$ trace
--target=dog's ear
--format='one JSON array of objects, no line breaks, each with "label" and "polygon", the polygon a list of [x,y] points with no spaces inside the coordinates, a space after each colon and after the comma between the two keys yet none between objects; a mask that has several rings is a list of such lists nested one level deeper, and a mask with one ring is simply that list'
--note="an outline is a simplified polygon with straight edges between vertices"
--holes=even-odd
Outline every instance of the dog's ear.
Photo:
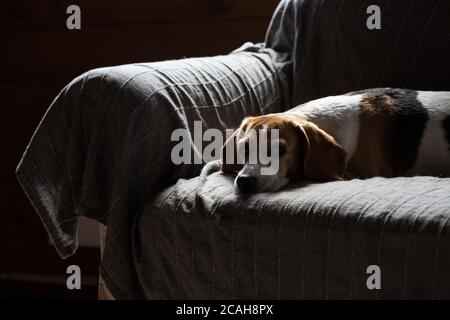
[{"label": "dog's ear", "polygon": [[221,171],[225,173],[235,173],[242,169],[243,164],[238,164],[237,142],[238,140],[246,130],[246,127],[251,118],[252,117],[246,117],[242,122],[238,129],[236,129],[231,137],[227,139],[222,147],[221,152]]},{"label": "dog's ear", "polygon": [[346,151],[336,142],[334,138],[312,123],[306,121],[299,123],[295,123],[301,137],[303,152],[303,163],[305,178],[307,180],[327,181],[338,180],[343,180],[345,168]]}]

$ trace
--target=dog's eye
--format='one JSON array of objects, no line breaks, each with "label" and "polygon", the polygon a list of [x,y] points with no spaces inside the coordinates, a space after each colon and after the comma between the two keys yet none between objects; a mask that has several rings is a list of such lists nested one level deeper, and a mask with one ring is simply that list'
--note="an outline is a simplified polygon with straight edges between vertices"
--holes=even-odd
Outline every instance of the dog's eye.
[{"label": "dog's eye", "polygon": [[279,156],[281,156],[285,155],[287,151],[285,146],[281,145],[279,147]]}]

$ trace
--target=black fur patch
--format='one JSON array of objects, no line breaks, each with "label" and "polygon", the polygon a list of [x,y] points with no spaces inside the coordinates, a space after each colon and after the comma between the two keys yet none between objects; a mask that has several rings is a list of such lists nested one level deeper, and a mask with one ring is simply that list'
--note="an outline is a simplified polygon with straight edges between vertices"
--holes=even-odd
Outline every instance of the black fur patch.
[{"label": "black fur patch", "polygon": [[442,123],[445,133],[449,150],[450,152],[450,115],[444,119]]},{"label": "black fur patch", "polygon": [[358,92],[366,95],[376,101],[383,101],[390,100],[394,103],[391,111],[393,112],[392,129],[390,137],[391,141],[386,141],[391,147],[391,165],[396,175],[405,175],[413,166],[416,161],[420,144],[426,124],[429,118],[428,113],[426,109],[417,98],[417,91],[405,89],[379,88],[375,89],[371,89]]},{"label": "black fur patch", "polygon": [[416,161],[420,144],[426,124],[429,119],[428,113],[426,109],[417,98],[417,92],[412,90],[391,90],[390,95],[396,100],[397,110],[393,129],[394,135],[392,140],[393,156],[392,162],[394,171],[401,175],[406,174],[412,167]]}]

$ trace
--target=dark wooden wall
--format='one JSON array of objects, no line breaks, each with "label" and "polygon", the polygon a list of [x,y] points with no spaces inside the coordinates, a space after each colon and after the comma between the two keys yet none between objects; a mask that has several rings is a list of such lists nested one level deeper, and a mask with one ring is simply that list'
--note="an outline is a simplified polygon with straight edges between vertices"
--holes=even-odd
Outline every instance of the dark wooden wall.
[{"label": "dark wooden wall", "polygon": [[[42,297],[50,296],[77,297],[95,297],[95,286],[87,284],[82,292],[69,292],[56,280],[54,286],[44,282],[40,285],[32,281],[18,281],[15,274],[64,276],[66,267],[70,264],[80,264],[84,275],[97,276],[98,253],[96,249],[80,248],[75,256],[66,261],[60,260],[55,251],[48,243],[45,231],[36,214],[15,179],[14,170],[37,124],[54,97],[74,77],[92,68],[120,64],[222,54],[226,54],[247,41],[258,42],[263,41],[266,29],[278,0],[150,0],[145,1],[93,0],[72,1],[60,0],[27,1],[23,0],[2,0],[0,6],[1,71],[0,80],[2,93],[1,122],[2,151],[0,170],[0,211],[2,216],[0,224],[0,296],[15,296]],[[66,7],[75,3],[81,7],[81,30],[67,30],[66,25]]]}]

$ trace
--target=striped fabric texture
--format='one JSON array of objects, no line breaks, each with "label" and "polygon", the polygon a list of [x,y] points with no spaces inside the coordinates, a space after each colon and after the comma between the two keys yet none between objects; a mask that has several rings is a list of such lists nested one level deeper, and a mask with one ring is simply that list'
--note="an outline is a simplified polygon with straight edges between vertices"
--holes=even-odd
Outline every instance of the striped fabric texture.
[{"label": "striped fabric texture", "polygon": [[[203,122],[203,128],[236,128],[244,116],[278,112],[315,98],[373,87],[391,87],[421,90],[450,90],[450,2],[439,0],[376,0],[372,1],[326,0],[282,0],[272,18],[264,44],[248,44],[228,55],[152,63],[140,63],[92,70],[74,79],[56,97],[36,130],[17,168],[17,177],[40,216],[59,254],[65,259],[77,249],[77,219],[81,214],[108,225],[106,245],[100,268],[101,275],[115,298],[234,297],[267,297],[280,298],[449,297],[448,208],[449,180],[432,178],[354,180],[346,182],[302,186],[272,195],[265,194],[248,199],[237,199],[232,193],[230,181],[216,173],[211,176],[193,202],[195,180],[187,180],[162,194],[167,200],[160,199],[159,191],[174,184],[181,178],[188,179],[199,175],[202,165],[175,165],[170,158],[172,148],[171,133],[178,128],[192,130],[195,119]],[[367,291],[364,281],[366,264],[378,264],[382,270],[384,291]],[[369,30],[366,25],[368,4],[381,7],[381,30]]]},{"label": "striped fabric texture", "polygon": [[[137,268],[147,299],[230,299],[234,298],[259,299],[450,299],[450,180],[430,177],[394,178],[377,178],[324,183],[300,183],[275,193],[265,193],[243,196],[236,193],[231,176],[213,171],[189,180],[181,180],[175,185],[166,189],[148,202],[140,217],[137,233]],[[380,289],[369,289],[367,281],[372,273],[368,266],[378,266],[380,273]]]},{"label": "striped fabric texture", "polygon": [[[144,63],[97,69],[88,72],[73,80],[57,97],[48,110],[36,131],[17,169],[18,179],[37,211],[59,254],[64,258],[73,254],[77,248],[77,219],[81,214],[108,225],[107,241],[101,267],[102,275],[115,297],[142,297],[137,276],[134,270],[131,235],[133,222],[139,209],[143,206],[147,195],[175,182],[180,178],[196,176],[203,165],[175,165],[171,159],[172,148],[177,142],[170,139],[175,128],[191,130],[194,121],[203,121],[203,129],[212,128],[223,130],[237,127],[244,116],[282,111],[283,97],[278,76],[269,53],[256,53],[239,51],[225,56],[189,59],[156,63]],[[192,143],[192,151],[198,152]]]}]

